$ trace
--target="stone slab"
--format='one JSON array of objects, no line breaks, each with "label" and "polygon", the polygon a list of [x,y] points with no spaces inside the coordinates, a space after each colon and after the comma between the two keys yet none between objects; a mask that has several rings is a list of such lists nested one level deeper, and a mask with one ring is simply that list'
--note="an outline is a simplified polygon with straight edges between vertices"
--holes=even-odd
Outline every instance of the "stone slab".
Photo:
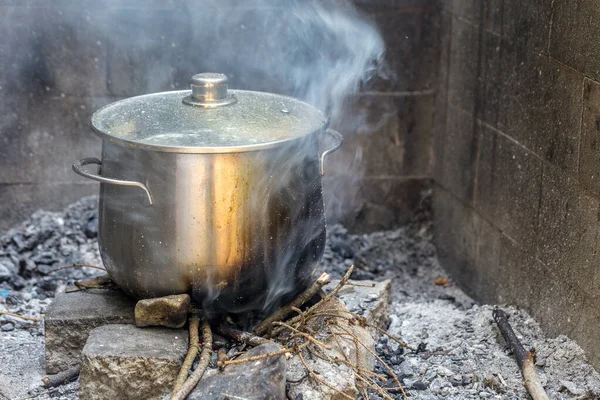
[{"label": "stone slab", "polygon": [[[286,358],[282,355],[243,364],[227,366],[221,373],[216,370],[209,370],[189,396],[187,400],[220,400],[228,397],[223,395],[236,396],[249,399],[284,399],[286,382]],[[266,344],[256,347],[249,351],[243,358],[256,356],[277,351],[281,349],[280,345],[272,344]]]},{"label": "stone slab", "polygon": [[140,328],[126,324],[112,324],[96,328],[90,334],[82,353],[79,399],[84,400],[117,399],[142,400],[160,399],[169,392],[176,378],[188,347],[188,333],[184,330],[176,330],[165,328]]},{"label": "stone slab", "polygon": [[91,331],[95,328],[108,324],[133,324],[135,301],[119,291],[113,290],[90,290],[59,294],[49,308],[45,318],[45,339],[46,371],[49,375],[57,373],[79,364],[81,352]]},{"label": "stone slab", "polygon": [[[338,293],[337,297],[345,304],[349,311],[354,312],[366,318],[368,323],[382,328],[386,327],[389,320],[389,308],[391,300],[391,279],[380,282],[365,280],[356,281],[352,279],[348,282],[363,285],[375,285],[374,287],[358,286],[344,286]],[[370,333],[377,341],[381,334],[375,328],[369,328]],[[326,291],[333,289],[339,283],[338,279],[325,286]]]}]

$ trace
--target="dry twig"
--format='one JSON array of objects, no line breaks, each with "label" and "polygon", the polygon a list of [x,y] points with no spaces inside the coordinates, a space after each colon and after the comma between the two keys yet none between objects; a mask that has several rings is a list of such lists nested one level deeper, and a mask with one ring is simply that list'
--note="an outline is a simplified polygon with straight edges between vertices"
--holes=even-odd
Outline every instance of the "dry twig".
[{"label": "dry twig", "polygon": [[53,375],[49,375],[43,378],[42,377],[43,387],[46,388],[51,388],[61,386],[75,380],[79,376],[80,372],[80,366],[75,366],[77,367],[72,367],[66,370]]},{"label": "dry twig", "polygon": [[[301,321],[304,316],[309,314],[315,311],[319,307],[327,302],[337,294],[342,287],[346,284],[350,277],[350,276],[354,269],[354,266],[351,266],[335,288],[322,299],[314,305],[305,311],[303,315],[299,315],[285,322],[291,325],[295,324]],[[281,333],[285,329],[281,327],[278,329],[273,329],[271,337],[275,337]]]},{"label": "dry twig", "polygon": [[196,386],[204,374],[211,358],[212,352],[212,333],[209,322],[205,319],[202,326],[202,336],[203,342],[201,356],[197,367],[194,371],[181,387],[180,390],[172,395],[171,400],[184,400]]},{"label": "dry twig", "polygon": [[508,321],[509,315],[500,308],[495,308],[493,312],[493,317],[503,337],[512,350],[518,365],[521,370],[524,380],[524,385],[531,396],[533,400],[550,400],[545,391],[536,372],[534,364],[535,358],[535,351],[532,347],[531,351],[526,351],[517,337]]},{"label": "dry twig", "polygon": [[33,322],[38,323],[42,320],[44,315],[43,314],[40,318],[36,318],[24,316],[22,315],[9,312],[0,311],[0,315],[5,315],[21,319]]},{"label": "dry twig", "polygon": [[97,269],[105,271],[107,269],[89,264],[71,264],[69,265],[63,266],[49,271],[45,274],[55,273],[54,272],[65,269],[72,268],[76,268],[85,267]]},{"label": "dry twig", "polygon": [[331,389],[340,394],[344,397],[352,400],[354,398],[343,392],[337,388],[330,384],[325,381],[316,374],[307,364],[302,354],[302,349],[299,348],[296,338],[294,338],[295,346],[298,355],[300,360],[304,367],[308,372],[310,377],[319,383],[326,386]]},{"label": "dry twig", "polygon": [[252,346],[256,346],[267,343],[273,343],[271,340],[255,335],[249,332],[242,331],[235,329],[227,327],[221,325],[217,330],[219,334],[230,338],[241,344],[246,344]]},{"label": "dry twig", "polygon": [[189,348],[173,388],[172,393],[173,395],[177,393],[188,377],[189,372],[198,353],[199,349],[199,319],[198,314],[195,313],[191,315],[189,322]]},{"label": "dry twig", "polygon": [[321,289],[325,285],[330,282],[330,278],[327,273],[323,273],[312,285],[297,297],[289,304],[283,307],[265,319],[258,327],[254,329],[254,334],[259,335],[265,334],[271,327],[273,322],[282,320],[295,310],[293,308],[299,308],[315,296]]}]

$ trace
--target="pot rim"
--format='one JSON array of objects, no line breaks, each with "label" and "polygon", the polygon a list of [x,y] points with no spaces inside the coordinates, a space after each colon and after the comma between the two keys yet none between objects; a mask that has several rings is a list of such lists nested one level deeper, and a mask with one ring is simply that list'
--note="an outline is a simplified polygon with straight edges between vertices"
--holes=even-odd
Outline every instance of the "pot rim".
[{"label": "pot rim", "polygon": [[[184,146],[171,146],[157,145],[128,140],[114,136],[94,126],[93,121],[95,115],[114,105],[117,102],[113,102],[102,107],[94,112],[91,119],[90,126],[94,134],[104,140],[107,140],[125,147],[160,152],[191,154],[213,154],[236,153],[249,152],[272,149],[282,146],[325,131],[328,127],[330,123],[328,116],[320,128],[303,135],[285,139],[257,144],[245,145],[204,147]],[[179,90],[177,91],[169,91],[159,92],[132,97],[122,100],[127,100],[136,97],[148,97],[178,94],[184,95],[188,95],[192,92],[189,90]],[[281,95],[277,94],[283,98],[287,98],[314,108],[314,106],[306,102],[291,96]],[[235,90],[234,92],[257,92],[255,91]]]}]

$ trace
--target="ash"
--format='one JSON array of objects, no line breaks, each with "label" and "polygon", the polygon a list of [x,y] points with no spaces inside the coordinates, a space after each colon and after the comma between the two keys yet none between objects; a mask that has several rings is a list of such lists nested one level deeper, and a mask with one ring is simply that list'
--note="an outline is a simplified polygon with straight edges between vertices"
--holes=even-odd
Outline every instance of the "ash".
[{"label": "ash", "polygon": [[[492,319],[493,306],[477,304],[450,281],[445,285],[435,285],[449,278],[438,262],[433,242],[429,203],[430,194],[425,194],[422,209],[409,224],[397,230],[358,235],[349,234],[341,225],[329,226],[327,246],[321,268],[336,278],[340,278],[352,264],[356,266],[352,279],[392,280],[392,301],[388,333],[405,340],[414,350],[405,349],[383,336],[377,346],[377,352],[402,380],[410,397],[416,399],[528,399],[519,368],[503,341]],[[35,317],[42,315],[54,295],[77,280],[90,278],[102,271],[86,268],[76,268],[50,272],[54,268],[73,263],[84,263],[101,266],[97,245],[97,197],[81,199],[60,213],[37,212],[27,221],[0,237],[0,309]],[[512,325],[526,347],[536,347],[538,372],[552,399],[593,399],[600,390],[600,376],[587,362],[584,353],[577,344],[566,337],[546,338],[537,323],[522,310],[506,307]],[[6,316],[0,316],[0,400],[24,397],[35,399],[77,399],[77,382],[45,391],[39,387],[43,372],[43,324],[35,324]],[[377,365],[377,373],[388,375],[382,365]]]}]

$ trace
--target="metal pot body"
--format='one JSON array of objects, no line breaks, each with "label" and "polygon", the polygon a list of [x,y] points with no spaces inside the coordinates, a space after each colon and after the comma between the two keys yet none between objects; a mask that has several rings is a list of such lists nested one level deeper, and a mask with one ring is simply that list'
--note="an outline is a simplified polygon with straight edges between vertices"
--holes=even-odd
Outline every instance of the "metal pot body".
[{"label": "metal pot body", "polygon": [[322,132],[317,132],[275,148],[244,152],[207,154],[160,152],[123,146],[104,139],[100,175],[108,181],[130,181],[130,185],[102,182],[100,190],[99,228],[99,247],[103,262],[112,279],[124,290],[137,297],[148,298],[188,292],[205,307],[234,312],[269,308],[305,287],[323,254],[325,241],[325,222],[323,205],[318,137]]}]

